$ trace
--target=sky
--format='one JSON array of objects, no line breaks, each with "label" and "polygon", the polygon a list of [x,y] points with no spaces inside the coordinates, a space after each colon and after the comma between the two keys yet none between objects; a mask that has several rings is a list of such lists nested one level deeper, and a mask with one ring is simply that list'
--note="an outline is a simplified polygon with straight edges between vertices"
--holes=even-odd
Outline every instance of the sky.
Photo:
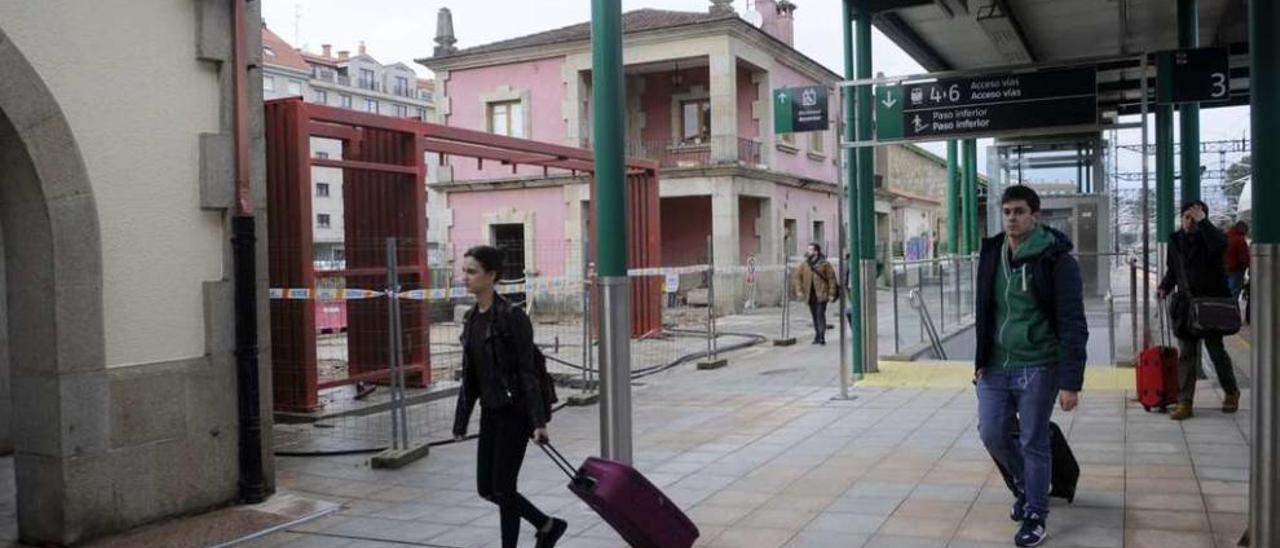
[{"label": "sky", "polygon": [[[590,1],[586,0],[367,0],[263,0],[263,16],[271,29],[295,46],[318,52],[322,43],[332,44],[335,50],[355,51],[360,40],[365,40],[368,53],[384,63],[405,62],[427,78],[431,72],[411,60],[431,55],[438,11],[443,6],[451,9],[458,48],[463,48],[590,21]],[[840,4],[834,0],[792,0],[799,6],[796,14],[795,47],[837,73],[843,72]],[[1204,109],[1201,124],[1201,140],[1240,139],[1250,124],[1248,107]],[[891,76],[923,73],[923,68],[876,30],[872,45],[874,70]],[[623,10],[650,8],[704,12],[710,5],[709,0],[622,0]],[[1140,171],[1142,166],[1140,154],[1120,151],[1120,171]],[[1119,141],[1124,144],[1141,144],[1140,130],[1121,131]],[[979,142],[979,171],[987,171],[986,150],[992,140],[983,138]],[[923,143],[924,147],[940,155],[946,152],[944,143]],[[743,14],[752,0],[734,0],[734,7]],[[1216,170],[1217,156],[1202,158],[1202,163]],[[1154,142],[1154,118],[1149,121],[1151,142]]]}]

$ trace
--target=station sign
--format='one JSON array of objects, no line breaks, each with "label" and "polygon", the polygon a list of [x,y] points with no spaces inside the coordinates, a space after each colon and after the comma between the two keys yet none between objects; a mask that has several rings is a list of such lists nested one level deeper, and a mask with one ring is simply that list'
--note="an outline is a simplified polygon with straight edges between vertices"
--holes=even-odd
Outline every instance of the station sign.
[{"label": "station sign", "polygon": [[1094,67],[1049,70],[1021,73],[1001,73],[975,77],[944,79],[918,84],[876,86],[876,136],[879,141],[948,139],[958,137],[971,138],[1022,130],[1038,130],[1047,128],[1097,125],[1097,75]]},{"label": "station sign", "polygon": [[781,134],[827,130],[829,126],[829,102],[825,86],[807,86],[805,87],[781,88],[773,91],[775,133]]},{"label": "station sign", "polygon": [[1228,52],[1226,48],[1200,48],[1163,51],[1156,54],[1157,73],[1156,102],[1162,104],[1226,101],[1230,98],[1230,85]]}]

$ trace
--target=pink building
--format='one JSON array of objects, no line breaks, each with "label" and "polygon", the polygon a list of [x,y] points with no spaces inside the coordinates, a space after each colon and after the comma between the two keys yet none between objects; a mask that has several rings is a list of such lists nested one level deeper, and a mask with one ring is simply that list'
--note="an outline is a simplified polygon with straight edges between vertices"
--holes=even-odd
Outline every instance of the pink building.
[{"label": "pink building", "polygon": [[[623,14],[629,154],[660,161],[663,263],[667,266],[706,263],[707,236],[714,237],[716,265],[741,265],[753,256],[758,265],[780,264],[785,254],[794,255],[811,241],[835,244],[837,234],[836,144],[833,131],[785,136],[773,134],[773,88],[821,84],[833,89],[838,76],[791,46],[794,4],[786,0],[754,0],[763,22],[758,26],[737,15],[725,0],[716,0],[707,12],[681,12],[644,9]],[[592,82],[589,22],[465,49],[455,48],[448,11],[443,10],[435,55],[418,61],[436,72],[436,122],[573,146],[590,147]],[[447,213],[431,220],[432,225],[445,224],[446,245],[458,250],[479,243],[500,243],[513,252],[527,273],[554,277],[578,272],[589,190],[586,180],[574,174],[446,159],[431,187],[444,197]],[[833,117],[839,108],[831,92]]]}]

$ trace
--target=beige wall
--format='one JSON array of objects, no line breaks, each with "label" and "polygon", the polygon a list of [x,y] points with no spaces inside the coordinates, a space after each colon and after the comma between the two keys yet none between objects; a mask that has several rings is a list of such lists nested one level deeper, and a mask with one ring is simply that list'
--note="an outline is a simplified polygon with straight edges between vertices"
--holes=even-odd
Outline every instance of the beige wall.
[{"label": "beige wall", "polygon": [[110,366],[177,360],[205,354],[205,342],[201,282],[222,278],[223,231],[220,213],[200,210],[198,175],[198,134],[219,131],[220,99],[216,65],[196,62],[196,2],[177,0],[9,0],[0,3],[0,17],[6,33],[37,70],[63,110],[81,150],[94,191],[101,226],[106,363]]}]

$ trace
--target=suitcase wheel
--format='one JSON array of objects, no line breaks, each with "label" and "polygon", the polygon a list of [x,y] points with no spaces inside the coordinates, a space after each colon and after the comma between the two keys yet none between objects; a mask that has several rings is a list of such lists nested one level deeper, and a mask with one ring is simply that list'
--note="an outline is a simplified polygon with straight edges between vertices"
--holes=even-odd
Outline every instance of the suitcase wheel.
[{"label": "suitcase wheel", "polygon": [[1144,411],[1149,412],[1147,413],[1151,412],[1151,406],[1143,405]]}]

